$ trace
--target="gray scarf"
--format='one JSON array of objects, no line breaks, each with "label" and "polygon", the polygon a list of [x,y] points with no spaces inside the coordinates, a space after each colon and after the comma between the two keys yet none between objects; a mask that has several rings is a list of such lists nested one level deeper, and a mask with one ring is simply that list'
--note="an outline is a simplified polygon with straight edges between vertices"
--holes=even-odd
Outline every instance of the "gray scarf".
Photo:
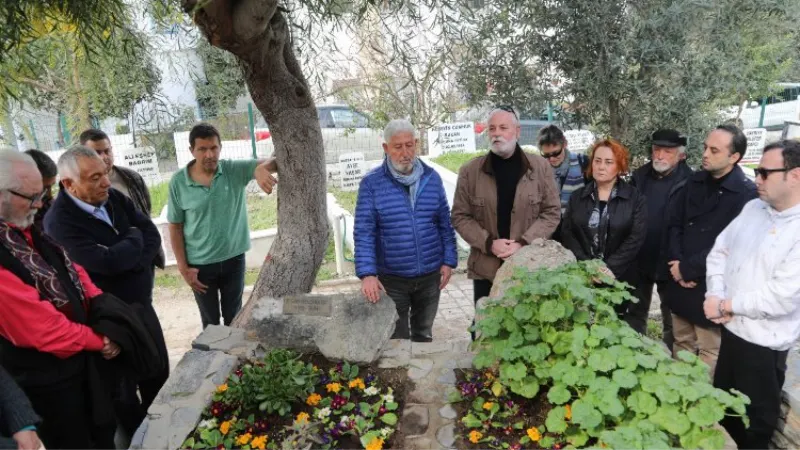
[{"label": "gray scarf", "polygon": [[419,158],[415,158],[412,171],[409,175],[403,175],[396,171],[391,162],[387,157],[386,163],[392,176],[401,184],[409,188],[412,210],[415,208],[416,197],[420,179],[424,172],[424,168]]}]

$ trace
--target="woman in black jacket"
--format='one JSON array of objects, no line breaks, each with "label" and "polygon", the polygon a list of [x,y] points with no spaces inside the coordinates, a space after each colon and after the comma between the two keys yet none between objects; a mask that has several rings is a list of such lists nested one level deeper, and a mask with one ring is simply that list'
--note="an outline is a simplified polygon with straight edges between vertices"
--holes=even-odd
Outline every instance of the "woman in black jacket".
[{"label": "woman in black jacket", "polygon": [[[628,172],[628,150],[614,139],[606,139],[595,142],[589,152],[591,163],[586,173],[590,180],[585,186],[573,193],[562,220],[562,243],[573,252],[578,260],[602,259],[614,277],[623,281],[630,278],[629,271],[646,236],[646,207],[645,196],[620,177]],[[625,315],[627,304],[617,309],[621,316]]]}]

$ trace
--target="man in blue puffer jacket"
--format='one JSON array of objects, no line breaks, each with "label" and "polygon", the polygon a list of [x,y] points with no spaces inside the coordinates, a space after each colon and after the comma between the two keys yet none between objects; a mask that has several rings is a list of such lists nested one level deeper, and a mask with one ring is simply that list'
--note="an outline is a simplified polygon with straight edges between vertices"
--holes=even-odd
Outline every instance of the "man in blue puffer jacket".
[{"label": "man in blue puffer jacket", "polygon": [[441,290],[446,286],[457,263],[457,254],[455,233],[450,221],[450,210],[441,177],[415,155],[418,144],[413,125],[405,120],[393,120],[385,127],[383,148],[386,153],[384,163],[367,174],[360,183],[355,215],[354,237],[356,274],[362,281],[362,292],[369,301],[375,303],[380,300],[380,291],[385,291],[395,303],[399,316],[393,338],[424,342],[432,342],[432,327],[437,310]]}]

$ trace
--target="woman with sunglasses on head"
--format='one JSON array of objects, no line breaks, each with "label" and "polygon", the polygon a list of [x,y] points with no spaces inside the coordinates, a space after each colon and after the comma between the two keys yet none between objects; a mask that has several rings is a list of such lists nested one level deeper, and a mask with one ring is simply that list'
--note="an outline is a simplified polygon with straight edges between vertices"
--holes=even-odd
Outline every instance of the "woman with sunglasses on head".
[{"label": "woman with sunglasses on head", "polygon": [[[578,260],[601,259],[606,265],[611,276],[624,280],[636,257],[646,235],[646,208],[645,197],[634,187],[620,178],[629,171],[629,155],[627,149],[614,139],[607,138],[595,142],[589,151],[590,164],[587,170],[588,183],[572,194],[562,220],[561,236],[563,245],[572,251]],[[626,304],[617,309],[621,315],[625,313]]]}]

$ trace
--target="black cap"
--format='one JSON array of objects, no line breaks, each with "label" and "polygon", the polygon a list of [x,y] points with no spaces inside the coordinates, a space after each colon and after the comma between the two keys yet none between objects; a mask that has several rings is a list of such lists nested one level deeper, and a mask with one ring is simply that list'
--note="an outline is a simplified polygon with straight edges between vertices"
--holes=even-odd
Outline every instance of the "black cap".
[{"label": "black cap", "polygon": [[662,129],[655,131],[652,135],[652,145],[657,145],[663,147],[675,147],[686,146],[687,140],[685,136],[681,135],[678,131],[671,129]]}]

